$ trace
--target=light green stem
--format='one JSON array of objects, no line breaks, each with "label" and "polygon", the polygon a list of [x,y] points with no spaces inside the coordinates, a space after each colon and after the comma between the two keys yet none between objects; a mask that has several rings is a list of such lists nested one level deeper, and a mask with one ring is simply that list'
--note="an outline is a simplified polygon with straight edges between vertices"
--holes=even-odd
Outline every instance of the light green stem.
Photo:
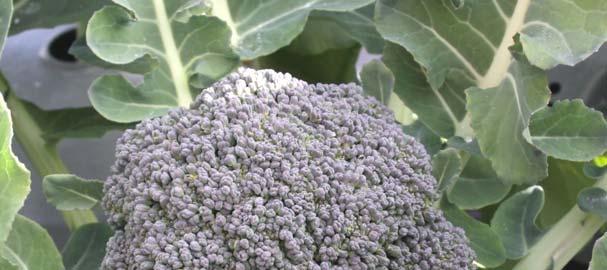
[{"label": "light green stem", "polygon": [[165,5],[164,0],[153,0],[152,2],[156,15],[158,29],[166,55],[166,59],[175,87],[178,106],[187,108],[192,103],[192,99],[186,69],[183,65],[178,47],[175,41],[171,24]]},{"label": "light green stem", "polygon": [[[534,245],[529,254],[520,261],[513,269],[516,270],[527,270],[531,269],[538,270],[546,270],[561,269],[589,242],[605,223],[603,219],[596,215],[584,212],[576,205],[562,218],[543,236],[539,242]],[[607,189],[607,174],[593,186],[601,188]]]},{"label": "light green stem", "polygon": [[[10,91],[8,83],[2,74],[0,74],[0,92],[6,96],[6,101],[11,113],[13,120],[13,127],[15,136],[38,173],[43,177],[47,175],[61,173],[70,173],[62,161],[57,151],[55,143],[50,143],[43,139],[41,128],[26,108],[22,101]],[[75,211],[62,211],[64,219],[69,229],[73,230],[85,224],[98,222],[95,214],[90,210],[77,210]]]}]

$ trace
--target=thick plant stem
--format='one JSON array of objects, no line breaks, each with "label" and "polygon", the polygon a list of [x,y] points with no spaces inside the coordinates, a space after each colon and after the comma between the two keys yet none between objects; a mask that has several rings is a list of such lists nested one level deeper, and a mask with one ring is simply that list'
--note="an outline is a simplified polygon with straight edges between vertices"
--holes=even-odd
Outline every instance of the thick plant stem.
[{"label": "thick plant stem", "polygon": [[[515,266],[514,270],[526,270],[531,269],[544,270],[561,269],[589,242],[605,223],[603,219],[596,215],[584,212],[576,205],[542,237],[540,241],[534,245],[529,254],[525,257]],[[601,179],[594,185],[607,190],[607,174]]]},{"label": "thick plant stem", "polygon": [[[0,75],[0,91],[5,97],[13,119],[13,127],[15,136],[25,152],[34,167],[41,177],[52,174],[63,173],[70,173],[62,161],[58,153],[54,143],[50,143],[43,139],[42,134],[42,130],[20,99],[10,91],[7,81],[1,73]],[[95,214],[90,210],[75,210],[73,211],[62,211],[64,219],[69,229],[73,230],[85,224],[98,222]]]}]

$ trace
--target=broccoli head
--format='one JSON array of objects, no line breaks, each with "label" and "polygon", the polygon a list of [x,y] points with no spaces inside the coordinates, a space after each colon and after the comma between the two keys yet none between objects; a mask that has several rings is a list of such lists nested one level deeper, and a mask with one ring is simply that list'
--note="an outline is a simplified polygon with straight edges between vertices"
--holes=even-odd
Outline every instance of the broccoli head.
[{"label": "broccoli head", "polygon": [[429,158],[422,145],[403,133],[390,110],[372,98],[363,95],[361,88],[354,84],[308,84],[289,75],[267,70],[241,69],[201,92],[189,109],[174,109],[164,116],[146,120],[127,132],[117,141],[116,160],[106,184],[103,205],[116,232],[108,243],[102,269],[450,269],[472,269],[474,256],[462,229],[452,226],[432,204],[438,197]]}]

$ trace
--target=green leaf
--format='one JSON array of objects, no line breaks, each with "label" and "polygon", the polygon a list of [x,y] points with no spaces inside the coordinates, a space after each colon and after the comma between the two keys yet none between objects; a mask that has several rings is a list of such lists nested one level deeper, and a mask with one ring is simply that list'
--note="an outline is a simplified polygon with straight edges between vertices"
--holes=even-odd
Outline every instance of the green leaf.
[{"label": "green leaf", "polygon": [[490,226],[486,224],[476,220],[463,211],[459,209],[454,205],[449,203],[445,200],[441,200],[441,208],[443,211],[446,218],[456,226],[463,228],[477,257],[476,261],[487,267],[496,267],[504,263],[506,259],[506,255],[505,250],[496,232],[492,230]]},{"label": "green leaf", "polygon": [[54,174],[43,177],[43,190],[48,202],[55,206],[59,210],[63,211],[74,210],[80,210],[91,209],[100,201],[103,196],[103,182],[96,180],[86,180],[74,175],[66,174]]},{"label": "green leaf", "polygon": [[[395,118],[399,123],[407,125],[413,123],[417,117],[415,117],[408,107],[403,103],[401,99],[394,91],[394,86],[395,78],[391,71],[380,60],[372,60],[363,66],[360,76],[361,83],[364,90],[365,94],[375,97],[379,101],[390,108],[394,113]],[[420,127],[427,129],[427,127],[420,125]]]},{"label": "green leaf", "polygon": [[430,130],[427,126],[420,121],[416,121],[411,124],[402,126],[402,129],[404,133],[415,138],[419,142],[424,145],[427,152],[431,156],[437,153],[441,150],[442,145],[441,138]]},{"label": "green leaf", "polygon": [[542,71],[523,62],[516,61],[510,68],[510,74],[499,86],[489,89],[471,88],[467,90],[467,108],[471,116],[471,125],[475,132],[482,152],[490,161],[498,176],[507,183],[516,184],[526,183],[531,184],[535,183],[547,176],[547,157],[527,141],[522,132],[527,128],[531,114],[546,105],[550,96],[545,75]]},{"label": "green leaf", "polygon": [[249,60],[262,56],[268,55],[289,44],[297,35],[303,31],[308,16],[312,10],[337,11],[350,11],[370,4],[374,0],[249,0],[245,2],[238,0],[211,0],[214,15],[225,21],[232,31],[231,42],[232,46],[241,58]]},{"label": "green leaf", "polygon": [[18,267],[6,259],[0,256],[0,269],[7,270],[20,270]]},{"label": "green leaf", "polygon": [[388,105],[394,88],[394,76],[390,70],[379,60],[373,60],[363,66],[360,76],[363,89],[366,95],[372,96],[385,105]]},{"label": "green leaf", "polygon": [[289,46],[290,50],[302,54],[318,54],[331,49],[349,48],[358,42],[370,53],[381,53],[384,45],[383,39],[377,31],[373,21],[374,3],[361,8],[354,10],[342,12],[318,11],[314,11],[310,13],[305,27],[301,34],[297,36]]},{"label": "green leaf", "polygon": [[46,0],[20,0],[15,2],[15,10],[13,24],[11,27],[11,34],[15,34],[29,29],[38,28],[51,28],[63,24],[86,21],[94,12],[102,7],[111,3],[109,0],[54,0],[50,1]]},{"label": "green leaf", "polygon": [[544,0],[540,1],[531,1],[524,24],[521,31],[520,38],[525,54],[532,64],[543,69],[550,69],[559,64],[563,64],[572,66],[586,58],[599,49],[601,45],[607,41],[607,6],[603,0],[585,0],[563,1]]},{"label": "green leaf", "polygon": [[40,108],[33,103],[21,100],[26,110],[31,114],[42,131],[42,137],[50,143],[54,143],[64,138],[97,138],[102,136],[107,132],[111,130],[120,130],[132,127],[131,124],[118,123],[107,120],[91,107],[71,108],[52,110],[47,111]]},{"label": "green leaf", "polygon": [[602,217],[603,219],[607,219],[607,191],[601,188],[597,187],[589,187],[584,189],[579,193],[577,201],[578,205],[580,209],[586,212],[592,213]]},{"label": "green leaf", "polygon": [[63,262],[67,270],[82,270],[99,269],[100,266],[105,255],[105,249],[107,241],[113,234],[112,230],[107,224],[97,223],[82,225],[75,231],[71,235],[62,252]]},{"label": "green leaf", "polygon": [[460,155],[462,159],[462,165],[463,169],[455,183],[447,194],[449,201],[453,203],[462,209],[478,209],[501,201],[510,191],[511,185],[504,183],[499,178],[491,167],[490,161],[483,157],[479,146],[477,140],[466,141],[460,137],[453,137],[448,140],[447,145],[460,150]]},{"label": "green leaf", "polygon": [[436,180],[438,184],[438,192],[441,193],[447,190],[454,185],[461,171],[462,166],[460,158],[456,149],[449,148],[439,152],[433,156],[432,161],[432,173]]},{"label": "green leaf", "polygon": [[593,160],[594,165],[598,167],[607,167],[607,153],[604,154],[596,157]]},{"label": "green leaf", "polygon": [[605,234],[596,241],[593,248],[592,254],[592,258],[590,262],[588,270],[598,270],[607,269],[607,234]]},{"label": "green leaf", "polygon": [[[0,244],[0,256],[14,265],[20,270],[40,269],[49,270],[63,270],[64,268],[61,260],[61,256],[53,241],[45,229],[33,221],[18,214],[15,219],[9,236],[7,240],[4,244]],[[3,262],[0,262],[1,267]]]},{"label": "green leaf", "polygon": [[448,138],[459,132],[458,129],[466,114],[465,107],[465,95],[464,91],[470,84],[459,85],[455,84],[446,84],[438,90],[431,88],[426,79],[425,75],[425,71],[415,60],[411,54],[401,47],[391,43],[387,43],[384,49],[382,60],[395,76],[395,86],[394,91],[400,98],[419,118],[432,132],[442,137]]},{"label": "green leaf", "polygon": [[456,8],[461,8],[464,4],[464,0],[451,0],[452,3],[454,7],[454,8],[458,9]]},{"label": "green leaf", "polygon": [[303,55],[292,53],[288,48],[284,48],[270,55],[255,60],[256,68],[261,69],[267,68],[282,72],[287,72],[291,74],[295,77],[310,83],[341,83],[354,82],[356,79],[356,62],[361,48],[357,45],[351,48],[343,49],[330,50],[318,55]]},{"label": "green leaf", "polygon": [[505,77],[512,58],[508,49],[512,45],[515,34],[520,33],[520,38],[525,54],[532,64],[543,69],[548,69],[560,64],[572,65],[580,61],[599,48],[607,39],[607,7],[602,0],[580,0],[564,1],[544,0],[480,1],[469,1],[462,7],[458,8],[449,0],[422,1],[378,0],[375,17],[378,29],[385,39],[398,44],[410,51],[418,62],[427,70],[430,84],[435,89],[439,89],[445,81],[455,73],[459,73],[460,78],[471,80],[481,88],[494,87]]},{"label": "green leaf", "polygon": [[543,228],[547,228],[561,219],[577,202],[578,193],[584,188],[593,185],[596,181],[585,176],[583,172],[583,164],[580,163],[549,158],[548,161],[549,165],[548,169],[549,173],[548,177],[539,183],[542,187],[545,193],[545,204],[538,218],[539,223]]},{"label": "green leaf", "polygon": [[153,58],[148,55],[146,55],[130,63],[122,65],[118,64],[114,64],[104,61],[95,54],[88,46],[86,42],[86,37],[82,36],[75,41],[69,49],[69,53],[78,59],[90,65],[101,67],[107,69],[111,69],[123,71],[138,74],[144,74],[149,72],[156,68],[158,64]]},{"label": "green leaf", "polygon": [[501,201],[510,191],[511,185],[501,181],[491,167],[490,161],[479,155],[472,153],[464,153],[462,160],[462,165],[463,169],[455,181],[452,187],[447,194],[449,201],[453,203],[462,209],[478,209]]},{"label": "green leaf", "polygon": [[11,146],[13,134],[11,116],[3,97],[0,96],[0,163],[1,161],[0,171],[0,243],[6,240],[9,235],[13,221],[17,213],[22,206],[30,190],[30,173],[24,165],[17,158],[13,153]]},{"label": "green leaf", "polygon": [[184,23],[182,16],[177,16],[185,7],[189,7],[189,0],[156,0],[149,2],[129,0],[114,0],[122,6],[108,6],[95,13],[89,22],[86,34],[87,43],[93,52],[101,59],[113,64],[128,64],[148,54],[158,61],[158,66],[145,76],[142,84],[135,87],[122,76],[105,76],[96,80],[89,91],[89,96],[93,105],[104,117],[117,122],[132,122],[164,114],[171,108],[179,107],[188,107],[199,90],[191,89],[190,83],[200,88],[208,85],[227,74],[239,63],[229,46],[230,31],[226,24],[214,17],[194,16]]},{"label": "green leaf", "polygon": [[529,250],[541,237],[543,233],[536,225],[535,221],[544,204],[544,192],[540,186],[532,186],[522,191],[518,192],[500,204],[491,221],[491,227],[499,236],[505,248],[507,258],[512,259],[517,259],[522,257],[527,254]]},{"label": "green leaf", "polygon": [[13,3],[12,0],[0,0],[0,58],[1,58],[4,46],[4,43],[8,33],[12,16],[13,7]]},{"label": "green leaf", "polygon": [[588,161],[601,154],[607,151],[607,123],[603,117],[602,113],[587,107],[583,103],[580,99],[571,101],[567,100],[555,102],[552,107],[543,108],[532,115],[529,124],[530,141],[534,145],[548,155],[561,159],[575,161]]},{"label": "green leaf", "polygon": [[469,142],[462,138],[457,136],[451,138],[447,141],[447,145],[454,148],[467,152],[470,154],[482,156],[481,150],[477,140],[473,140],[469,141]]}]

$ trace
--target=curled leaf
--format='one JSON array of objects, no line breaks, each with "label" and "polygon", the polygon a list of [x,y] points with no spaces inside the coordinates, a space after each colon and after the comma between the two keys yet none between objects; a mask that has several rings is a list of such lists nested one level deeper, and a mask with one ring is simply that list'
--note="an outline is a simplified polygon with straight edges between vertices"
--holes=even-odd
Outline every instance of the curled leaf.
[{"label": "curled leaf", "polygon": [[607,219],[607,191],[601,188],[597,187],[589,187],[584,189],[579,193],[577,201],[578,205],[583,211],[592,213],[601,216],[602,218]]},{"label": "curled leaf", "polygon": [[543,233],[537,226],[535,221],[541,210],[544,204],[544,193],[542,188],[538,186],[532,186],[515,194],[500,204],[491,221],[491,227],[499,236],[505,248],[507,258],[512,259],[517,259],[522,257],[528,253],[530,248],[540,239]]},{"label": "curled leaf", "polygon": [[43,180],[43,190],[48,202],[54,205],[59,210],[65,211],[70,210],[79,210],[90,209],[96,205],[101,199],[103,196],[103,182],[96,180],[86,180],[74,175],[66,174],[55,174],[45,176]]}]

